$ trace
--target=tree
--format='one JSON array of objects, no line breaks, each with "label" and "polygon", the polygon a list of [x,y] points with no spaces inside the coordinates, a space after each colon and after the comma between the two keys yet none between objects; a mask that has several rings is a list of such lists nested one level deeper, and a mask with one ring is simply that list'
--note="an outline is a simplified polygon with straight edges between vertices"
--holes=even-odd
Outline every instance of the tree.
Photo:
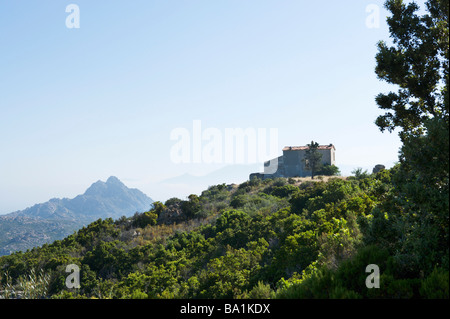
[{"label": "tree", "polygon": [[193,194],[192,194],[188,196],[188,201],[182,201],[181,206],[181,208],[184,213],[188,219],[196,217],[201,207],[200,200],[200,199],[197,195]]},{"label": "tree", "polygon": [[308,149],[306,150],[304,159],[303,160],[305,164],[305,169],[310,170],[311,172],[311,179],[313,179],[315,175],[320,169],[322,165],[322,155],[318,150],[319,145],[317,142],[311,141],[311,144],[307,144]]},{"label": "tree", "polygon": [[381,79],[398,86],[398,91],[377,95],[376,101],[380,109],[390,110],[377,118],[376,123],[382,132],[387,129],[390,133],[396,128],[401,128],[399,135],[403,144],[399,152],[400,168],[394,177],[396,197],[403,203],[401,207],[403,219],[401,227],[407,231],[398,252],[410,269],[420,272],[430,273],[435,265],[444,265],[448,270],[449,250],[449,230],[448,226],[449,210],[448,196],[449,192],[449,107],[448,100],[449,66],[448,47],[449,43],[448,22],[449,0],[427,0],[426,5],[426,13],[420,16],[416,13],[420,7],[414,2],[407,4],[400,0],[387,0],[385,6],[393,15],[387,19],[394,46],[389,46],[383,41],[379,42],[375,73]]},{"label": "tree", "polygon": [[354,176],[358,180],[367,178],[369,175],[369,174],[367,170],[363,170],[363,168],[359,167],[351,171]]},{"label": "tree", "polygon": [[400,136],[403,142],[411,135],[419,135],[425,133],[424,125],[427,119],[436,118],[444,120],[448,124],[449,107],[448,102],[448,70],[449,66],[448,51],[449,40],[448,25],[448,16],[449,4],[448,0],[429,0],[426,4],[428,13],[418,17],[416,12],[419,8],[417,4],[413,2],[406,4],[401,0],[387,0],[385,6],[392,14],[387,20],[394,46],[389,46],[383,41],[378,42],[378,52],[376,56],[376,67],[375,71],[379,79],[386,81],[399,87],[398,92],[380,93],[376,98],[376,102],[381,110],[390,110],[383,115],[379,116],[375,122],[382,132],[387,129],[390,133],[396,128],[401,128]]},{"label": "tree", "polygon": [[151,211],[159,216],[166,208],[166,204],[165,206],[162,202],[159,201],[157,201],[153,203],[153,209],[152,207]]}]

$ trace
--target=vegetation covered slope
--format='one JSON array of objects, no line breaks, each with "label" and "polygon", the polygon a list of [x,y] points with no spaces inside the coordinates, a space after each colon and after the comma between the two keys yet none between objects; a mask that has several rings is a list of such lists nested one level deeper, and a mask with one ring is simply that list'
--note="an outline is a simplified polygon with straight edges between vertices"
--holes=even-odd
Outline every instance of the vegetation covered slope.
[{"label": "vegetation covered slope", "polygon": [[[33,273],[36,282],[46,282],[40,296],[58,298],[293,298],[301,297],[316,298],[425,297],[448,297],[448,249],[444,230],[426,238],[417,238],[408,231],[409,219],[401,205],[394,181],[400,173],[397,167],[374,174],[359,174],[355,177],[296,183],[294,179],[252,180],[239,185],[219,185],[210,187],[199,196],[192,195],[185,201],[174,198],[162,203],[156,202],[152,210],[129,218],[98,220],[63,240],[1,258],[0,269],[2,275],[3,294],[8,293],[10,297],[27,295],[27,274]],[[368,264],[377,264],[381,269],[380,289],[368,289],[365,284],[366,275],[365,269]],[[65,285],[67,264],[77,264],[81,269],[80,289],[68,289]],[[433,253],[421,251],[422,245],[433,248]]]}]

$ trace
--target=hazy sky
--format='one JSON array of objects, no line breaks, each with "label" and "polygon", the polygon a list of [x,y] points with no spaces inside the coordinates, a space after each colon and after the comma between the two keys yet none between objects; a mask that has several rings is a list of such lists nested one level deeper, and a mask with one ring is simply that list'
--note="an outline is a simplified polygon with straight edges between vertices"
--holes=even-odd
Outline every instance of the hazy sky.
[{"label": "hazy sky", "polygon": [[[211,180],[190,178],[185,174],[214,176],[221,183],[245,181],[256,166],[241,165],[231,169],[227,163],[174,163],[171,153],[176,142],[169,137],[178,127],[193,133],[194,121],[200,121],[202,128],[225,134],[225,128],[278,129],[279,156],[284,146],[308,144],[311,140],[336,145],[336,162],[345,176],[358,166],[370,170],[378,162],[389,167],[396,161],[400,144],[397,134],[381,133],[373,122],[380,112],[374,101],[375,95],[393,89],[377,79],[374,72],[377,41],[389,38],[383,1],[221,0],[192,0],[74,1],[46,0],[34,1],[0,0],[0,213],[8,213],[54,197],[73,197],[83,192],[93,182],[115,175],[128,186],[138,188],[157,201],[176,196],[181,198],[206,188]],[[66,12],[66,7],[73,3],[79,7],[79,28],[71,28],[75,12]],[[379,27],[370,23],[374,6],[380,9]]]}]

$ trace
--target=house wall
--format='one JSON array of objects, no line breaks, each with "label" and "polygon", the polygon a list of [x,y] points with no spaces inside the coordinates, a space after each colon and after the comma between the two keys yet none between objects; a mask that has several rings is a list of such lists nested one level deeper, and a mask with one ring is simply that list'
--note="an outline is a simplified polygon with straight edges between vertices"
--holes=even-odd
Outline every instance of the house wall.
[{"label": "house wall", "polygon": [[273,177],[283,177],[285,174],[284,160],[283,155],[279,157],[271,160],[264,163],[264,174],[269,175],[273,175]]},{"label": "house wall", "polygon": [[[311,176],[311,171],[305,169],[304,159],[306,152],[305,150],[290,150],[288,151],[283,151],[284,167],[284,177],[302,177]],[[317,151],[322,154],[322,164],[335,164],[334,148],[330,149],[320,150]]]},{"label": "house wall", "polygon": [[304,164],[302,160],[303,160],[304,156],[304,151],[300,150],[292,150],[288,151],[283,151],[285,174],[286,177],[295,177],[299,176],[300,177],[304,175]]},{"label": "house wall", "polygon": [[[260,173],[264,178],[283,177],[304,177],[311,176],[311,171],[305,169],[305,165],[303,161],[305,156],[306,150],[300,150],[289,150],[283,151],[283,155],[277,158],[271,160],[264,163],[264,173]],[[335,152],[334,147],[330,149],[321,149],[317,150],[322,154],[322,164],[326,164],[335,165]],[[274,169],[274,164],[275,165],[276,171]]]},{"label": "house wall", "polygon": [[334,155],[335,153],[333,148],[329,149],[323,150],[318,150],[318,152],[322,154],[322,164],[326,164],[333,165],[335,164],[335,160]]}]

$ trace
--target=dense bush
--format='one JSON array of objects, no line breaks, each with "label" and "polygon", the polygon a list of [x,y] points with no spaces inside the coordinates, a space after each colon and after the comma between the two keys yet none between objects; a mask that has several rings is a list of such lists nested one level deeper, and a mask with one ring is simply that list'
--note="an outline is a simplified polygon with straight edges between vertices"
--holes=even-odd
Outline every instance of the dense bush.
[{"label": "dense bush", "polygon": [[340,175],[340,169],[335,165],[324,164],[321,168],[317,173],[317,175],[321,175],[330,176]]}]

